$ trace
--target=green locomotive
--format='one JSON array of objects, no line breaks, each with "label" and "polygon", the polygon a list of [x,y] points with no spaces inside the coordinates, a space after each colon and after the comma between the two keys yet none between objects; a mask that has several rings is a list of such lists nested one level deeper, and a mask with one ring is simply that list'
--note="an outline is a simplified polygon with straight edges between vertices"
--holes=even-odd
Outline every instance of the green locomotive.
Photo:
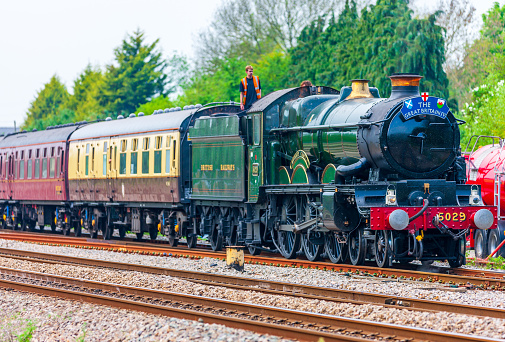
[{"label": "green locomotive", "polygon": [[190,129],[192,170],[191,216],[193,235],[209,234],[213,250],[219,250],[225,245],[246,245],[252,255],[265,251],[277,251],[288,259],[303,254],[312,261],[326,257],[335,263],[349,261],[356,266],[366,259],[375,259],[379,267],[389,267],[394,262],[446,260],[455,268],[465,263],[465,234],[470,227],[491,228],[496,226],[496,208],[483,205],[478,188],[465,185],[464,161],[460,153],[459,121],[448,108],[444,100],[419,93],[420,75],[397,74],[392,76],[392,95],[388,98],[381,98],[377,89],[369,87],[367,80],[354,80],[351,87],[344,87],[339,91],[326,87],[306,87],[281,90],[270,94],[258,101],[246,112],[235,114],[220,113],[198,118]]}]

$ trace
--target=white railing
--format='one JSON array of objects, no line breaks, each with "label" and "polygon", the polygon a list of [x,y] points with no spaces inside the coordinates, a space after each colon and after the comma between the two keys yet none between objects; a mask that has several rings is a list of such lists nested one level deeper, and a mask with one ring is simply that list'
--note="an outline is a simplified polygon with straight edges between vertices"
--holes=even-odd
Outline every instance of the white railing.
[{"label": "white railing", "polygon": [[500,138],[500,151],[494,167],[494,205],[497,206],[497,219],[500,220],[502,219],[501,210],[501,187],[503,175],[505,174],[505,168],[504,161],[502,158],[503,152],[505,148],[505,145]]}]

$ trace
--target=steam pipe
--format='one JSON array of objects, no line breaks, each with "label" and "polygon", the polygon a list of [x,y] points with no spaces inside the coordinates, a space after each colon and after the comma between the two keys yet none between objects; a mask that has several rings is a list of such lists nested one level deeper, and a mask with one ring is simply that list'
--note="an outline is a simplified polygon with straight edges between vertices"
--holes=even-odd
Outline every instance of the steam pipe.
[{"label": "steam pipe", "polygon": [[423,214],[426,210],[429,204],[429,200],[428,199],[424,199],[423,202],[423,206],[421,210],[417,213],[413,215],[413,216],[409,218],[409,222],[411,222]]},{"label": "steam pipe", "polygon": [[336,171],[339,176],[350,176],[356,174],[360,172],[369,166],[369,164],[366,158],[361,158],[359,161],[353,164],[349,165],[341,165],[336,168]]}]

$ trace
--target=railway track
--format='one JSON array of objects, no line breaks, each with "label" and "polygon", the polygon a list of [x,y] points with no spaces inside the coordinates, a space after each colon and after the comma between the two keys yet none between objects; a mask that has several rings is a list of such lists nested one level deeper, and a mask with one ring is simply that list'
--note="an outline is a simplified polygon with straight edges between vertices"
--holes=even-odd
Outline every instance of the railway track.
[{"label": "railway track", "polygon": [[222,275],[203,272],[180,270],[99,260],[94,260],[51,254],[44,254],[27,251],[6,249],[0,248],[0,256],[33,262],[65,264],[107,268],[126,271],[134,271],[179,278],[206,285],[220,286],[239,290],[254,291],[275,295],[280,295],[322,300],[333,302],[361,305],[366,304],[380,305],[389,308],[402,308],[415,311],[447,312],[461,314],[472,315],[505,319],[505,309],[460,304],[412,298],[341,289],[305,285],[251,278]]},{"label": "railway track", "polygon": [[286,309],[206,297],[98,282],[1,267],[0,272],[0,287],[82,301],[133,310],[226,325],[231,327],[244,329],[308,341],[316,341],[323,337],[325,341],[400,340],[407,341],[497,341],[496,339],[390,324]]},{"label": "railway track", "polygon": [[[488,270],[440,267],[430,266],[431,272],[418,271],[410,269],[385,269],[367,265],[361,266],[355,266],[347,264],[335,264],[328,262],[311,262],[307,260],[295,259],[289,259],[261,256],[254,256],[246,254],[245,259],[246,263],[288,267],[293,267],[319,269],[361,274],[367,276],[384,277],[396,279],[405,279],[461,286],[474,285],[484,289],[505,290],[505,272],[492,271]],[[0,231],[0,238],[19,241],[56,245],[70,246],[84,248],[101,249],[127,253],[135,253],[164,256],[180,256],[201,258],[205,257],[225,259],[225,252],[215,252],[204,249],[185,249],[154,245],[150,244],[117,240],[108,241],[92,239],[28,233],[22,232]]]}]

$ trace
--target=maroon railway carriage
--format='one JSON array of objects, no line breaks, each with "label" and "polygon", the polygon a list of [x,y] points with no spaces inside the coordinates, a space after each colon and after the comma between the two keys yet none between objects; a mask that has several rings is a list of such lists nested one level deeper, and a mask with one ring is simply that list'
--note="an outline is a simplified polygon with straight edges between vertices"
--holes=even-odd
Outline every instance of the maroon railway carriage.
[{"label": "maroon railway carriage", "polygon": [[55,207],[68,200],[68,179],[67,175],[68,137],[80,126],[76,125],[64,125],[60,127],[50,127],[44,131],[20,132],[8,135],[0,141],[0,204],[3,214],[3,226],[18,229],[35,228],[36,224],[41,227],[49,223],[54,230],[56,225],[55,219],[56,215]]}]

